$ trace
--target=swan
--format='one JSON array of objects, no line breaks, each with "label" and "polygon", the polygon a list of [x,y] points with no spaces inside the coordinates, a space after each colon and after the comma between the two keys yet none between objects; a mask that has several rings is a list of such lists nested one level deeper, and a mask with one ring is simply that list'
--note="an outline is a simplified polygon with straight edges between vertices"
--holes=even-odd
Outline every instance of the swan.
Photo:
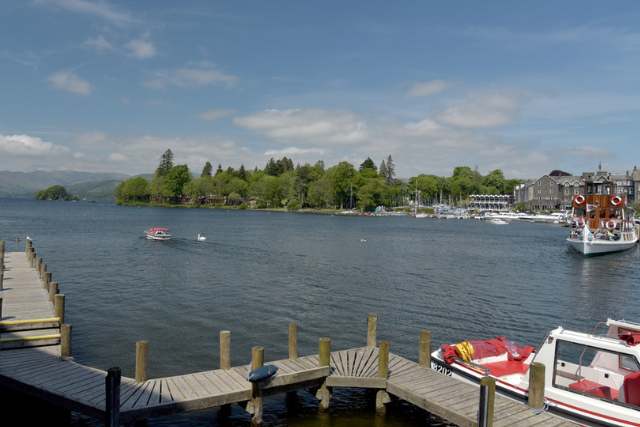
[{"label": "swan", "polygon": [[198,234],[197,239],[199,241],[206,241],[206,236],[205,238],[204,233],[200,234]]}]

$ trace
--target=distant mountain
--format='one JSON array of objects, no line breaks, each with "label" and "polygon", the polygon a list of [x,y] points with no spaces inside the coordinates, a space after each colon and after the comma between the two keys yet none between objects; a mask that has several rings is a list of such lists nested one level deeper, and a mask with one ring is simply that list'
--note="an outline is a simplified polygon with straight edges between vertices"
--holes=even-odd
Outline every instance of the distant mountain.
[{"label": "distant mountain", "polygon": [[[121,182],[129,178],[129,175],[118,173],[96,173],[73,171],[62,171],[50,172],[38,171],[25,173],[21,172],[0,171],[0,196],[24,196],[33,197],[36,192],[43,190],[55,185],[64,185],[68,192],[78,196],[90,198],[71,190],[71,185],[79,185],[79,188],[88,193],[103,194],[113,185],[113,190]],[[112,189],[111,194],[107,198],[114,198]],[[114,181],[108,185],[104,182]],[[95,183],[89,186],[88,183]],[[80,184],[87,184],[86,186]]]}]

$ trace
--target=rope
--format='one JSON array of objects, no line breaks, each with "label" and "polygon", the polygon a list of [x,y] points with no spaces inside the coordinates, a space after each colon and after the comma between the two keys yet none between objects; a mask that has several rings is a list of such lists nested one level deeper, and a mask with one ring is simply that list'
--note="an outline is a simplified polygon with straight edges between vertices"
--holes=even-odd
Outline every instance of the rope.
[{"label": "rope", "polygon": [[527,404],[526,406],[536,415],[538,415],[544,412],[547,412],[550,407],[556,407],[558,403],[553,402],[549,402],[545,397],[544,399],[543,408],[537,409],[532,408]]}]

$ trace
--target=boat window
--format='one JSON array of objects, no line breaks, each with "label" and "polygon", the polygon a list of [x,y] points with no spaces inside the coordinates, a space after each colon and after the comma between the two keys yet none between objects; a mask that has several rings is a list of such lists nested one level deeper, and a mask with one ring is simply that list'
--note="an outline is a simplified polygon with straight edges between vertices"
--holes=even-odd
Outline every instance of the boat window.
[{"label": "boat window", "polygon": [[625,378],[632,371],[640,371],[640,366],[633,355],[618,353],[603,349],[565,341],[557,340],[556,355],[553,374],[553,387],[590,397],[622,404],[627,404],[623,393]]}]

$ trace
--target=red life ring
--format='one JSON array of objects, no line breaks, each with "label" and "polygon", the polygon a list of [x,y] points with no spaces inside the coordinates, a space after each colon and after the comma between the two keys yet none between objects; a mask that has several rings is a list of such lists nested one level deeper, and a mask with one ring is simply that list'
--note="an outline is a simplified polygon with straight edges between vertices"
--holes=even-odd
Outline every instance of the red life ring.
[{"label": "red life ring", "polygon": [[615,196],[611,198],[611,201],[614,206],[618,206],[620,205],[622,201],[621,197],[617,196]]},{"label": "red life ring", "polygon": [[615,229],[616,225],[616,223],[612,220],[608,220],[606,224],[607,229],[611,230]]},{"label": "red life ring", "polygon": [[582,218],[578,218],[576,222],[577,227],[580,228],[584,227],[585,223],[584,219]]},{"label": "red life ring", "polygon": [[582,195],[577,195],[574,200],[578,205],[582,205],[585,201],[585,197]]}]

